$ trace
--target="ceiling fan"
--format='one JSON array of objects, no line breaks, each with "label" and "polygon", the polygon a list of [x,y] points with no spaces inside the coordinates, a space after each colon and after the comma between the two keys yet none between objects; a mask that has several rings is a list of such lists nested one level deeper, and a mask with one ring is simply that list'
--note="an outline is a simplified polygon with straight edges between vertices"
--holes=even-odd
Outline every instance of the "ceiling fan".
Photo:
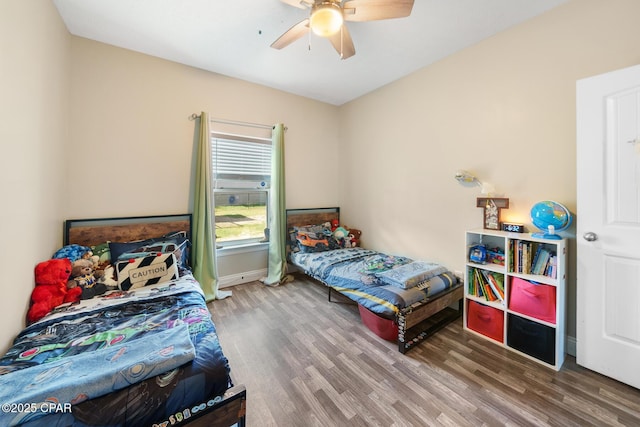
[{"label": "ceiling fan", "polygon": [[328,38],[342,59],[347,59],[355,54],[355,48],[347,27],[345,21],[353,21],[362,22],[405,17],[411,14],[414,0],[281,0],[282,2],[301,9],[310,8],[310,16],[293,26],[270,45],[276,49],[282,49],[306,34],[311,30],[318,36]]}]

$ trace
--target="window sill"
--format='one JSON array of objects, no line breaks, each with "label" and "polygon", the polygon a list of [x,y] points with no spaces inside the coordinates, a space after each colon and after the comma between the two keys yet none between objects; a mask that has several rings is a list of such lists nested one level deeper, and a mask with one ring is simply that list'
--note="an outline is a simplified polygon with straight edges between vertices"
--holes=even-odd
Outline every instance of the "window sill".
[{"label": "window sill", "polygon": [[257,243],[250,243],[242,245],[237,245],[224,247],[216,249],[216,256],[221,257],[230,256],[240,254],[260,251],[264,251],[268,250],[269,244],[268,242],[259,242]]}]

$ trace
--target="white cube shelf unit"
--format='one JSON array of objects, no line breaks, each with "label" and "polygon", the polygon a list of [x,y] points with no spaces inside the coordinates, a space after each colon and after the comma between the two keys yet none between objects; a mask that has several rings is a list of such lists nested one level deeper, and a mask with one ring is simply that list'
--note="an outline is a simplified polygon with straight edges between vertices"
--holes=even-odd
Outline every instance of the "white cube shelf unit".
[{"label": "white cube shelf unit", "polygon": [[559,370],[564,362],[565,352],[565,318],[567,243],[566,239],[554,240],[535,237],[528,233],[516,233],[479,229],[466,232],[466,255],[464,305],[464,329],[553,369]]}]

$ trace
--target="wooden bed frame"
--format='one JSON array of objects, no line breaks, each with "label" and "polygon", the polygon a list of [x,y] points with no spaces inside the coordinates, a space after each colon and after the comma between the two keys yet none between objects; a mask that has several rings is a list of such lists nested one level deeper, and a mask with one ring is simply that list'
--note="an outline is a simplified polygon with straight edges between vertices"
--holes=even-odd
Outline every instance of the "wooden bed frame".
[{"label": "wooden bed frame", "polygon": [[[395,321],[398,327],[398,334],[397,341],[399,352],[405,353],[416,345],[447,325],[461,317],[463,310],[463,286],[460,284],[445,291],[439,293],[420,302],[411,305],[402,309],[397,313]],[[321,224],[336,219],[340,222],[340,208],[335,206],[330,208],[294,209],[287,209],[287,241],[289,241],[289,231],[295,226],[300,226]],[[333,289],[330,284],[322,282],[329,288],[329,301],[331,301],[331,293]],[[449,307],[457,302],[457,310]]]},{"label": "wooden bed frame", "polygon": [[[94,246],[108,241],[119,242],[137,241],[159,236],[178,231],[187,231],[190,238],[191,234],[191,214],[174,215],[107,218],[83,219],[73,219],[65,221],[63,241],[65,245],[72,244],[77,244],[85,246]],[[241,384],[229,388],[224,394],[221,401],[199,412],[191,418],[179,424],[194,427],[206,426],[221,427],[237,426],[244,427],[246,422],[246,387]],[[200,405],[208,406],[206,401]],[[218,396],[211,396],[212,400]]]}]

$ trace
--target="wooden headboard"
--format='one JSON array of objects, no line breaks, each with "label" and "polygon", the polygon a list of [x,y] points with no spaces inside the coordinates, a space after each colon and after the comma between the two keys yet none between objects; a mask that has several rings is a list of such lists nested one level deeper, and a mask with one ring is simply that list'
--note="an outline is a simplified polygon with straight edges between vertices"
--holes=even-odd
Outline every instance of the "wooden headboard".
[{"label": "wooden headboard", "polygon": [[94,246],[108,241],[119,242],[126,242],[142,240],[149,238],[161,236],[176,231],[187,231],[189,239],[191,235],[191,214],[180,214],[178,215],[150,216],[88,219],[73,219],[65,221],[64,228],[64,245],[75,244],[86,246]]},{"label": "wooden headboard", "polygon": [[287,230],[290,230],[294,226],[317,225],[329,222],[334,219],[340,220],[340,207],[331,207],[329,208],[320,208],[298,209],[286,209],[287,225]]}]

